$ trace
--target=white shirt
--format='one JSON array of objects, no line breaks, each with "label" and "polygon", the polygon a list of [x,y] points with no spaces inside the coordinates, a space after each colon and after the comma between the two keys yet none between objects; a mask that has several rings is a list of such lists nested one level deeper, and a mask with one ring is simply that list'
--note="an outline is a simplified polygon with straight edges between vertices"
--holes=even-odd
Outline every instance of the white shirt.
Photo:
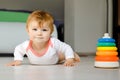
[{"label": "white shirt", "polygon": [[66,59],[70,58],[74,58],[74,53],[70,45],[66,44],[67,43],[62,42],[59,40],[55,38],[50,38],[49,43],[47,48],[44,52],[40,54],[35,52],[32,48],[31,45],[31,41],[28,40],[20,44],[15,48],[14,55],[14,60],[23,60],[24,55],[26,54],[31,64],[56,64],[58,62],[59,58],[59,53],[63,53],[64,54]]}]

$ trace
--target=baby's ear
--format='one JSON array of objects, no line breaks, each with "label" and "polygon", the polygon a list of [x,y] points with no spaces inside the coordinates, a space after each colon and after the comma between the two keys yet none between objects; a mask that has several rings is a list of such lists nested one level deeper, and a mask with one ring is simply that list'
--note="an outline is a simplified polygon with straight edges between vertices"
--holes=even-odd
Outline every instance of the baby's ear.
[{"label": "baby's ear", "polygon": [[27,27],[26,30],[27,34],[29,31]]}]

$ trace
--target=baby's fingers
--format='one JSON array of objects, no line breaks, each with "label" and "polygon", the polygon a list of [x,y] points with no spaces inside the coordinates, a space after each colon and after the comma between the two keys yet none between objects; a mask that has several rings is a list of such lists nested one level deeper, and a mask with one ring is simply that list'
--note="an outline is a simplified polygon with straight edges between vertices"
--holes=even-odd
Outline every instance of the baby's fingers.
[{"label": "baby's fingers", "polygon": [[74,66],[74,63],[64,63],[64,66]]}]

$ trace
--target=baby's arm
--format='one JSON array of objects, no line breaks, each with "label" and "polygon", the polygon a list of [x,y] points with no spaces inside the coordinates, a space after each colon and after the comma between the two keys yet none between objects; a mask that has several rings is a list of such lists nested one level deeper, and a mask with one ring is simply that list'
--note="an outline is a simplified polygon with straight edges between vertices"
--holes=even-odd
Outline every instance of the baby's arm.
[{"label": "baby's arm", "polygon": [[20,60],[15,60],[15,61],[8,63],[7,66],[17,66],[21,65],[22,61]]},{"label": "baby's arm", "polygon": [[74,66],[75,61],[76,62],[80,62],[80,58],[78,54],[76,53],[74,53],[74,58],[70,58],[66,59],[64,65],[67,66]]},{"label": "baby's arm", "polygon": [[68,58],[70,59],[66,59],[64,63],[64,66],[74,66],[74,59],[72,58]]},{"label": "baby's arm", "polygon": [[61,42],[60,40],[53,38],[52,38],[54,45],[54,46],[58,52],[59,54],[59,63],[64,62],[62,61],[66,61],[64,63],[65,66],[73,66],[74,64],[74,62],[79,62],[80,60],[80,58],[77,53],[74,52],[70,45],[66,44],[65,42]]},{"label": "baby's arm", "polygon": [[25,42],[17,46],[16,47],[14,51],[14,61],[11,62],[6,65],[9,66],[17,66],[21,65],[21,64],[23,60],[23,58],[25,54],[25,49],[27,48],[23,48],[25,47],[23,46],[27,44]]}]

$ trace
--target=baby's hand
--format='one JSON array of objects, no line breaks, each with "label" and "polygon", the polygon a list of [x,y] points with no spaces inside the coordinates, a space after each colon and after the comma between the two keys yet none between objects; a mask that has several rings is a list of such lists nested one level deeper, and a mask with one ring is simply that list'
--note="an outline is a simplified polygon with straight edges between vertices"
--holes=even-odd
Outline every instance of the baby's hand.
[{"label": "baby's hand", "polygon": [[8,62],[7,66],[19,66],[22,62],[23,61],[17,60],[14,61],[9,63]]},{"label": "baby's hand", "polygon": [[68,59],[67,58],[64,64],[64,66],[74,66],[74,59],[72,58]]}]

